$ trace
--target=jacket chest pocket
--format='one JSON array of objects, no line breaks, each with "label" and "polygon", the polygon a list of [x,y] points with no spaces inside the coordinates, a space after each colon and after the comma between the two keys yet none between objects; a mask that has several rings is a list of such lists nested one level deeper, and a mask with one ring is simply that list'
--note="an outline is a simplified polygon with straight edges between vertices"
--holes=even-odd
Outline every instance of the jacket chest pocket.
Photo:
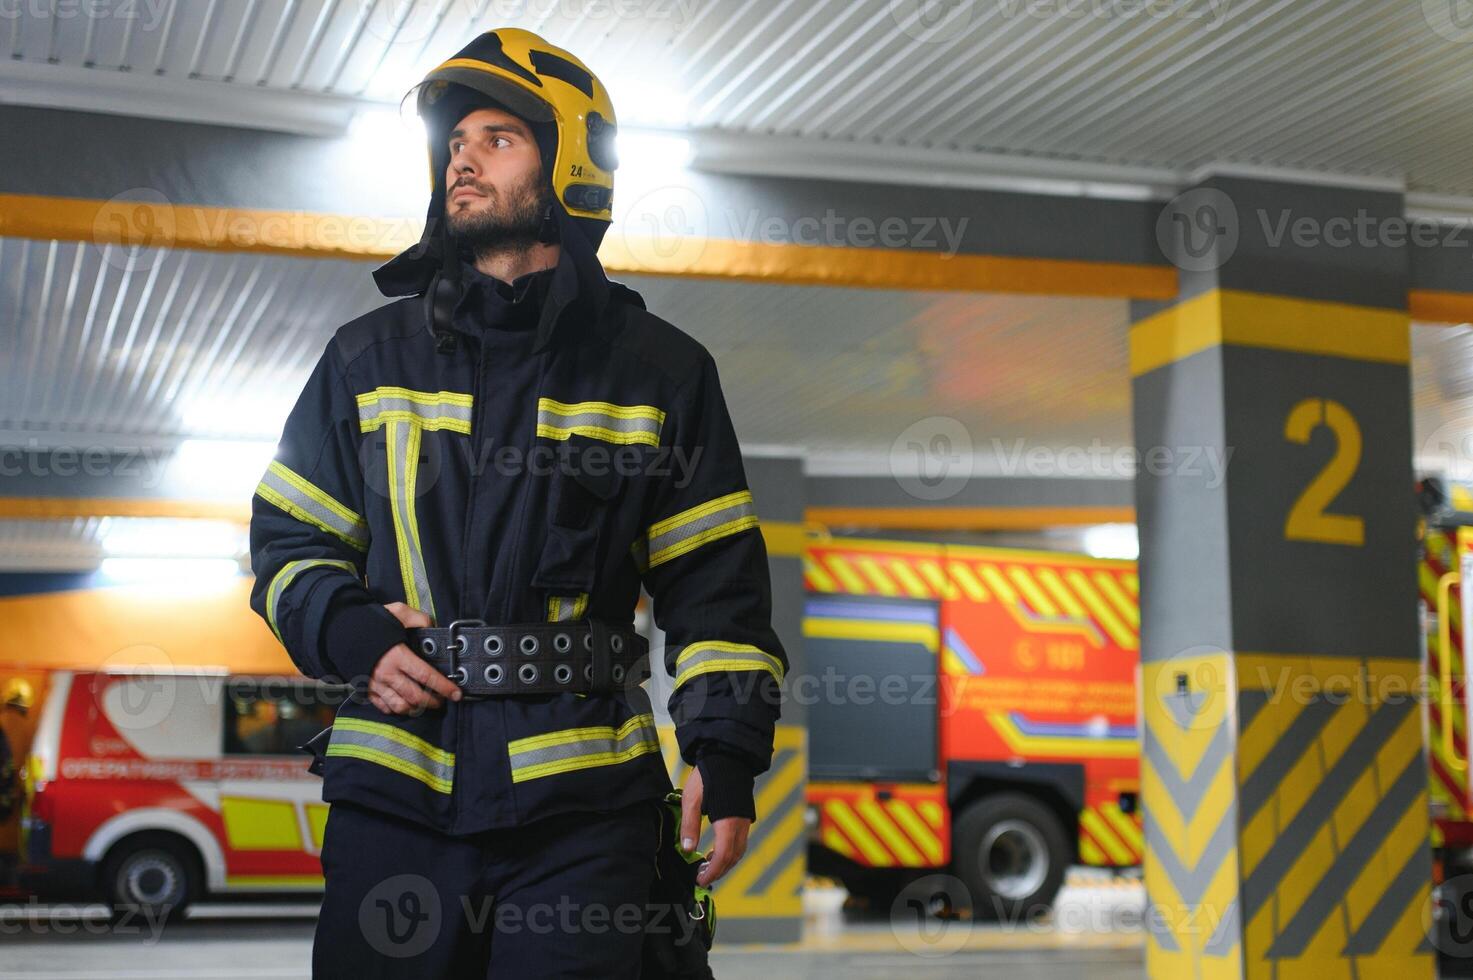
[{"label": "jacket chest pocket", "polygon": [[[566,472],[560,468],[551,477],[547,513],[549,517],[544,547],[531,581],[532,587],[547,590],[550,596],[566,597],[571,604],[581,595],[584,605],[593,589],[599,568],[611,542],[614,520],[623,497],[625,478],[616,469],[592,469],[579,465]],[[564,607],[562,616],[554,615],[558,610],[549,610],[550,618],[579,618]]]}]

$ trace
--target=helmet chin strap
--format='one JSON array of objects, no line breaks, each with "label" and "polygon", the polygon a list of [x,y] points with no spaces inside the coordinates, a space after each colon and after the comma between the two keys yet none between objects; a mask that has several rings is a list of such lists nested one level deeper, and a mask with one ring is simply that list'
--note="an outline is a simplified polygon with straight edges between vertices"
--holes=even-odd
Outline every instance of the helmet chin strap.
[{"label": "helmet chin strap", "polygon": [[441,217],[440,224],[441,268],[426,295],[429,308],[427,315],[431,322],[437,353],[452,354],[457,348],[457,341],[451,327],[453,313],[462,293],[458,247],[448,228],[448,219]]}]

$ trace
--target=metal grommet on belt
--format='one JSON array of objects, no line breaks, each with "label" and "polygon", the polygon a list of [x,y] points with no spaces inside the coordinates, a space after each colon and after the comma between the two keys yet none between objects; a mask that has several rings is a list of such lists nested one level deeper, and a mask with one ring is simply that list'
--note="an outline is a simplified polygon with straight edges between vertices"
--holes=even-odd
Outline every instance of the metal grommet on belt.
[{"label": "metal grommet on belt", "polygon": [[488,635],[483,642],[483,648],[487,655],[494,657],[501,655],[504,649],[504,642],[501,636],[497,635]]},{"label": "metal grommet on belt", "polygon": [[572,640],[569,634],[560,632],[555,635],[553,639],[553,646],[555,651],[561,654],[566,654],[572,648]]},{"label": "metal grommet on belt", "polygon": [[591,681],[592,675],[592,664],[585,664],[583,670],[583,677],[585,681]]},{"label": "metal grommet on belt", "polygon": [[447,676],[455,682],[459,686],[463,687],[469,678],[469,674],[467,670],[464,666],[459,666]]},{"label": "metal grommet on belt", "polygon": [[572,670],[570,666],[566,664],[558,664],[555,668],[553,674],[554,679],[560,684],[568,684],[572,678]]},{"label": "metal grommet on belt", "polygon": [[532,656],[536,654],[539,648],[539,641],[537,637],[531,634],[524,634],[521,638],[519,645],[520,651],[527,656]]},{"label": "metal grommet on belt", "polygon": [[611,677],[613,681],[617,683],[623,680],[625,671],[623,664],[614,664],[611,668]]},{"label": "metal grommet on belt", "polygon": [[522,683],[531,684],[536,682],[538,675],[537,667],[535,664],[527,663],[519,667],[518,676]]},{"label": "metal grommet on belt", "polygon": [[588,632],[583,634],[582,641],[585,651],[591,652],[593,648],[592,633]]},{"label": "metal grommet on belt", "polygon": [[610,639],[610,647],[614,654],[618,654],[622,653],[624,648],[623,637],[618,634],[611,634]]},{"label": "metal grommet on belt", "polygon": [[499,664],[490,664],[483,670],[483,676],[487,683],[491,685],[499,685],[504,678],[504,668]]},{"label": "metal grommet on belt", "polygon": [[438,645],[433,637],[424,637],[420,643],[420,648],[426,658],[432,658],[438,653]]}]

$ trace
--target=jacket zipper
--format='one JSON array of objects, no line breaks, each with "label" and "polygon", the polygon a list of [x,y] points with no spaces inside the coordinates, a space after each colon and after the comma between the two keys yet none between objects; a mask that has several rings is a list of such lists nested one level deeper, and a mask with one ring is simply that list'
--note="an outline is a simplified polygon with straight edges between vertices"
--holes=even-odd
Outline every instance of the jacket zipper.
[{"label": "jacket zipper", "polygon": [[471,605],[470,548],[471,529],[474,522],[476,484],[483,461],[476,442],[476,434],[481,427],[477,424],[484,409],[480,397],[481,379],[484,372],[485,344],[477,342],[476,368],[472,381],[472,402],[473,408],[468,439],[469,443],[471,465],[467,485],[466,509],[463,524],[461,549],[462,559],[462,581],[457,616],[479,618],[480,610]]}]

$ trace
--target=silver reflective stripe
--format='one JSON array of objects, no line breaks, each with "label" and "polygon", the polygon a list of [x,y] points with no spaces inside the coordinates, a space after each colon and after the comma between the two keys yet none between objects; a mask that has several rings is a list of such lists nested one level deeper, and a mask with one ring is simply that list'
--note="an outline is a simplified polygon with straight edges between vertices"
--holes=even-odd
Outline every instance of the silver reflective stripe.
[{"label": "silver reflective stripe", "polygon": [[761,670],[767,672],[781,683],[784,672],[783,665],[777,658],[750,644],[711,640],[694,642],[686,646],[676,658],[674,687],[678,687],[696,676],[712,672]]},{"label": "silver reflective stripe", "polygon": [[658,738],[651,713],[642,713],[631,718],[616,730],[610,726],[595,726],[550,733],[508,742],[508,749],[514,783],[564,772],[618,764],[658,750]]},{"label": "silver reflective stripe", "polygon": [[333,724],[327,755],[354,758],[379,764],[416,779],[439,792],[450,793],[454,775],[454,755],[391,725],[359,719],[339,717]]},{"label": "silver reflective stripe", "polygon": [[286,589],[300,573],[312,567],[332,567],[339,568],[352,574],[357,578],[359,573],[353,564],[344,560],[319,558],[294,560],[286,563],[273,578],[268,588],[266,604],[269,625],[279,641],[284,643],[278,623],[280,600]]},{"label": "silver reflective stripe", "polygon": [[256,494],[297,519],[332,534],[357,549],[367,550],[369,541],[368,528],[362,517],[278,461],[273,461],[256,489]]},{"label": "silver reflective stripe", "polygon": [[563,441],[573,434],[620,444],[643,444],[658,447],[659,435],[666,414],[656,407],[647,405],[625,406],[596,401],[565,403],[543,397],[538,400],[537,435]]},{"label": "silver reflective stripe", "polygon": [[407,604],[424,612],[433,619],[435,614],[416,518],[416,485],[422,427],[408,422],[396,420],[386,424],[386,442],[390,483],[390,500],[398,557]]},{"label": "silver reflective stripe", "polygon": [[645,545],[647,566],[652,568],[711,542],[759,525],[750,491],[742,490],[719,497],[675,515],[650,527]]},{"label": "silver reflective stripe", "polygon": [[409,422],[424,428],[437,430],[441,429],[469,434],[472,416],[472,395],[443,391],[431,393],[396,387],[382,387],[357,396],[361,431],[368,432],[392,422]]}]

